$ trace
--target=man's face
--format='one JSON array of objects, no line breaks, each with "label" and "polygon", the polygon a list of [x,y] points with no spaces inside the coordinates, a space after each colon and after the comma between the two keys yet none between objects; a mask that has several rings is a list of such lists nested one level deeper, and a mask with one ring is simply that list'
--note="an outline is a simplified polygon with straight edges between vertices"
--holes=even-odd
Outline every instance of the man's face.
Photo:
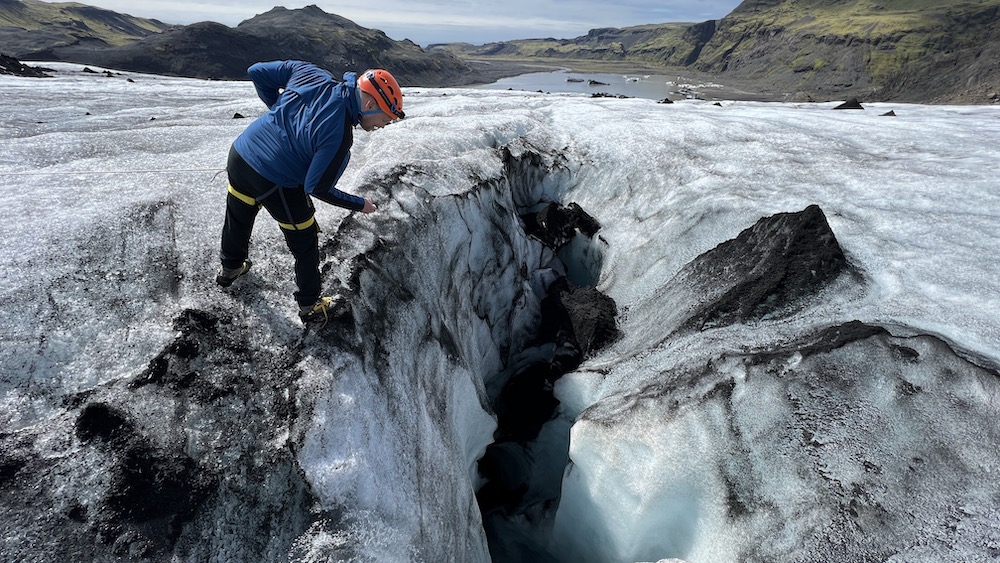
[{"label": "man's face", "polygon": [[376,113],[378,114],[364,115],[361,118],[360,125],[364,130],[369,131],[383,127],[394,120],[387,114],[383,112]]}]

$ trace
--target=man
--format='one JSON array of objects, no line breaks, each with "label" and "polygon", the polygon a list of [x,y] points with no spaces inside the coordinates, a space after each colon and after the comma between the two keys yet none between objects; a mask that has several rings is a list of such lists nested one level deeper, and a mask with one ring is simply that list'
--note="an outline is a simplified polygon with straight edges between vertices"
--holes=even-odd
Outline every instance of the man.
[{"label": "man", "polygon": [[227,287],[250,269],[249,243],[255,218],[261,206],[278,222],[295,262],[296,298],[303,323],[326,319],[327,311],[334,303],[333,298],[321,296],[321,281],[318,266],[318,229],[310,196],[330,204],[370,214],[377,209],[371,200],[342,192],[335,187],[349,161],[355,125],[371,131],[403,118],[401,89],[390,73],[381,69],[367,70],[359,79],[354,72],[345,73],[342,82],[337,82],[325,71],[311,63],[300,61],[276,61],[254,64],[247,70],[259,97],[270,110],[253,122],[234,142],[229,153],[227,168],[229,187],[220,254],[222,265],[216,279],[219,286]]}]

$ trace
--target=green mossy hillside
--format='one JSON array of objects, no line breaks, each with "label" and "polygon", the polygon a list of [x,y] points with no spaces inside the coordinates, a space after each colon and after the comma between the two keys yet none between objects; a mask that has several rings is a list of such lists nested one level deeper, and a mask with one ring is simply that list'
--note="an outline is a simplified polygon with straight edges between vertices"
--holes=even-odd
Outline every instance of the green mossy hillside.
[{"label": "green mossy hillside", "polygon": [[694,70],[736,80],[753,82],[763,89],[798,99],[833,99],[850,95],[872,100],[985,102],[995,100],[1000,83],[1000,0],[746,0],[723,19],[693,24],[666,24],[600,29],[573,39],[533,39],[481,45],[440,46],[464,58],[603,60]]},{"label": "green mossy hillside", "polygon": [[17,53],[23,44],[30,44],[43,38],[50,42],[56,40],[65,45],[82,43],[118,46],[129,44],[151,35],[176,27],[156,20],[140,18],[78,3],[68,2],[50,3],[37,0],[0,0],[0,28],[5,28],[3,52]]}]

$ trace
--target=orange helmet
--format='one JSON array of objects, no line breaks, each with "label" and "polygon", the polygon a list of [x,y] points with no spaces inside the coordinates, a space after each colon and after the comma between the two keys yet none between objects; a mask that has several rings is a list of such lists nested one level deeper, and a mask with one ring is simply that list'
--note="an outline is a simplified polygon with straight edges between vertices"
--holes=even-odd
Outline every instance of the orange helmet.
[{"label": "orange helmet", "polygon": [[402,107],[402,92],[395,78],[387,71],[383,69],[369,69],[362,74],[358,81],[359,88],[364,92],[372,96],[376,101],[380,109],[394,119],[401,119],[405,117]]}]

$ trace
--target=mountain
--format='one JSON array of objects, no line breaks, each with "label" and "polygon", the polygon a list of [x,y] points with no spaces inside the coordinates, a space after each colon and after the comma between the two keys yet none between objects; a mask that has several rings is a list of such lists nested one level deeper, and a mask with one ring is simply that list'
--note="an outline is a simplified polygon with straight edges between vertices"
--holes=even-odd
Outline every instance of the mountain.
[{"label": "mountain", "polygon": [[72,49],[97,49],[125,45],[176,27],[153,19],[138,18],[104,9],[76,3],[50,3],[37,0],[0,0],[0,43],[4,54],[22,58],[27,54],[49,48]]},{"label": "mountain", "polygon": [[655,65],[682,66],[695,62],[703,45],[707,42],[715,28],[715,21],[700,24],[678,23],[654,24],[620,28],[602,28],[590,30],[587,35],[571,39],[546,38],[505,41],[478,46],[470,44],[446,44],[430,45],[431,49],[446,50],[468,58],[492,57],[536,58],[575,60],[623,61]]},{"label": "mountain", "polygon": [[365,28],[339,16],[327,13],[315,6],[292,10],[279,7],[241,23],[235,28],[212,22],[202,22],[184,26],[170,26],[151,20],[143,20],[77,4],[47,4],[34,0],[0,0],[0,21],[7,26],[0,31],[0,44],[18,59],[76,62],[121,70],[190,77],[224,79],[245,79],[247,66],[257,61],[294,58],[312,61],[338,74],[343,71],[379,67],[389,68],[401,83],[413,86],[446,86],[495,79],[447,52],[428,52],[409,40],[395,41],[378,30]]},{"label": "mountain", "polygon": [[502,57],[515,59],[606,60],[681,68],[713,74],[725,79],[748,81],[761,90],[787,94],[788,99],[842,99],[849,96],[870,100],[983,103],[1000,101],[1000,4],[1000,0],[951,0],[943,2],[927,0],[746,0],[722,20],[690,24],[667,24],[591,30],[587,35],[568,40],[534,39],[481,45],[437,46],[466,58]]},{"label": "mountain", "polygon": [[816,94],[849,92],[868,99],[886,99],[915,102],[943,100],[984,101],[1000,87],[1000,8],[999,0],[948,1],[922,0],[746,0],[722,21],[693,66],[697,69],[758,80],[778,88]]}]

